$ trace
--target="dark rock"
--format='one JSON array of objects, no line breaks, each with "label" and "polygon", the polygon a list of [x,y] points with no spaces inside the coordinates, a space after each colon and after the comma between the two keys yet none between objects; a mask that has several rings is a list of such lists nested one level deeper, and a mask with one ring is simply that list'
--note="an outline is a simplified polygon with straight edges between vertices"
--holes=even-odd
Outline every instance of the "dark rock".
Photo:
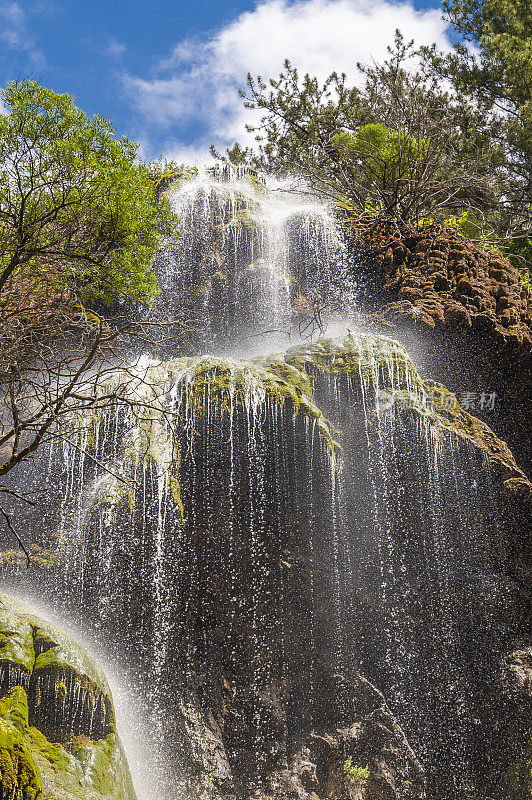
[{"label": "dark rock", "polygon": [[[383,696],[369,682],[359,676],[351,683],[340,676],[335,676],[332,682],[344,693],[344,713],[350,717],[350,724],[340,727],[327,727],[311,733],[302,742],[296,743],[286,755],[284,765],[270,772],[263,784],[250,795],[261,800],[353,800],[357,798],[370,800],[426,800],[426,779],[422,768],[395,719],[387,708]],[[346,766],[347,760],[361,770],[361,779],[350,778]],[[238,792],[228,797],[241,797]]]},{"label": "dark rock", "polygon": [[[524,283],[517,271],[503,256],[483,249],[452,231],[435,226],[421,230],[378,219],[363,229],[353,229],[353,241],[358,254],[362,253],[371,291],[367,297],[367,310],[378,325],[385,321],[387,334],[393,324],[392,335],[408,344],[413,340],[422,345],[426,370],[441,380],[453,391],[496,392],[498,399],[498,411],[488,416],[481,408],[475,409],[510,445],[521,467],[526,471],[532,470],[532,451],[529,420],[532,383],[532,288]],[[385,270],[378,282],[372,277],[372,260],[376,259],[375,253],[384,249],[398,254],[396,259],[391,255],[380,268]],[[406,314],[397,301],[405,296],[416,301],[424,310],[420,315]]]}]

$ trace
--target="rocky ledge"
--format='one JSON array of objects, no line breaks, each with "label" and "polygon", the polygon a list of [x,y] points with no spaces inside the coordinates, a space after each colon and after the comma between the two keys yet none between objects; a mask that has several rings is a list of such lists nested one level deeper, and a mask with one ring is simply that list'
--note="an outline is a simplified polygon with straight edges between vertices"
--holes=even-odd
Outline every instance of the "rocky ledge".
[{"label": "rocky ledge", "polygon": [[438,376],[454,393],[467,392],[480,398],[481,392],[498,394],[496,408],[486,410],[477,405],[475,409],[510,445],[518,462],[527,472],[530,467],[529,395],[532,378],[532,287],[498,251],[484,249],[450,229],[434,226],[415,228],[388,220],[380,220],[352,228],[352,243],[357,262],[356,269],[362,273],[367,295],[362,300],[373,324],[414,348],[420,344],[427,372]]},{"label": "rocky ledge", "polygon": [[15,599],[0,594],[0,797],[4,800],[129,800],[136,800],[127,762],[116,729],[112,699],[105,676],[79,643],[35,615],[29,607]]}]

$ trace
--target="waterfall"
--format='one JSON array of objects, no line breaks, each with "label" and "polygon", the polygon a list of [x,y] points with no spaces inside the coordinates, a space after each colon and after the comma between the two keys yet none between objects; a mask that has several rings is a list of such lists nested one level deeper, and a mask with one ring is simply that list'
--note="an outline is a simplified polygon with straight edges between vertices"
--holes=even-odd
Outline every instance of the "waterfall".
[{"label": "waterfall", "polygon": [[[488,728],[504,724],[484,687],[516,630],[493,583],[508,559],[498,521],[495,459],[512,461],[506,451],[495,451],[490,429],[461,410],[454,396],[422,377],[403,346],[392,339],[356,331],[356,278],[333,208],[287,183],[269,185],[244,171],[199,171],[172,191],[172,201],[180,217],[180,232],[157,257],[162,305],[176,314],[196,312],[203,324],[193,330],[189,352],[146,354],[108,380],[118,400],[76,419],[77,440],[55,447],[47,457],[58,466],[62,496],[58,516],[58,565],[41,582],[41,589],[95,636],[101,636],[112,658],[137,674],[155,738],[165,746],[168,779],[158,793],[182,799],[271,798],[303,744],[364,725],[371,716],[357,698],[363,681],[371,681],[381,714],[394,714],[396,742],[404,735],[427,771],[431,799],[454,800],[476,797],[480,779],[495,787],[509,761]],[[401,799],[425,797],[413,754],[405,756],[410,777]],[[379,757],[367,745],[367,771],[378,771]],[[327,334],[342,319],[342,335]]]},{"label": "waterfall", "polygon": [[199,316],[201,329],[196,336],[198,351],[213,350],[234,354],[258,346],[265,351],[285,342],[290,335],[309,337],[323,326],[321,315],[326,306],[330,317],[332,311],[353,311],[355,287],[349,274],[346,247],[332,206],[316,199],[308,189],[291,181],[265,183],[242,170],[230,170],[220,175],[212,170],[201,170],[169,194],[180,221],[179,235],[161,252],[157,262],[164,304],[182,315],[188,309],[193,319]]}]

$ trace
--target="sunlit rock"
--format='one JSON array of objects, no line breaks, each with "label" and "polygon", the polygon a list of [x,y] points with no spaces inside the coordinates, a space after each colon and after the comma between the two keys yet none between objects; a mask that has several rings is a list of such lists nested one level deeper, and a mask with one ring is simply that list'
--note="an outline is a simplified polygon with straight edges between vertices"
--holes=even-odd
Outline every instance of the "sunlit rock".
[{"label": "sunlit rock", "polygon": [[2,798],[81,800],[136,800],[126,759],[117,735],[111,695],[104,675],[83,648],[66,634],[34,615],[31,609],[17,600],[0,595],[0,789]]}]

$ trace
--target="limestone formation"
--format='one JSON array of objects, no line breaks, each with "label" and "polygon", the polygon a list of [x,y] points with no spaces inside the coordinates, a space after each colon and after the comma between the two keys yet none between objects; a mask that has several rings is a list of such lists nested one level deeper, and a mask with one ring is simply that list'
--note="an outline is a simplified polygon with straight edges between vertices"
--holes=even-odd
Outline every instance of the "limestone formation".
[{"label": "limestone formation", "polygon": [[532,288],[499,252],[483,248],[454,231],[436,226],[414,228],[394,222],[381,220],[353,230],[353,268],[364,287],[360,300],[372,319],[382,330],[410,345],[421,347],[427,373],[435,375],[457,394],[463,391],[479,394],[498,393],[497,409],[491,413],[477,405],[476,412],[510,445],[521,467],[529,472],[531,447],[529,416],[529,399],[532,382]]},{"label": "limestone formation", "polygon": [[136,800],[126,759],[117,733],[111,696],[105,676],[79,643],[39,617],[27,605],[5,595],[0,596],[0,796],[5,800],[120,800]]}]

